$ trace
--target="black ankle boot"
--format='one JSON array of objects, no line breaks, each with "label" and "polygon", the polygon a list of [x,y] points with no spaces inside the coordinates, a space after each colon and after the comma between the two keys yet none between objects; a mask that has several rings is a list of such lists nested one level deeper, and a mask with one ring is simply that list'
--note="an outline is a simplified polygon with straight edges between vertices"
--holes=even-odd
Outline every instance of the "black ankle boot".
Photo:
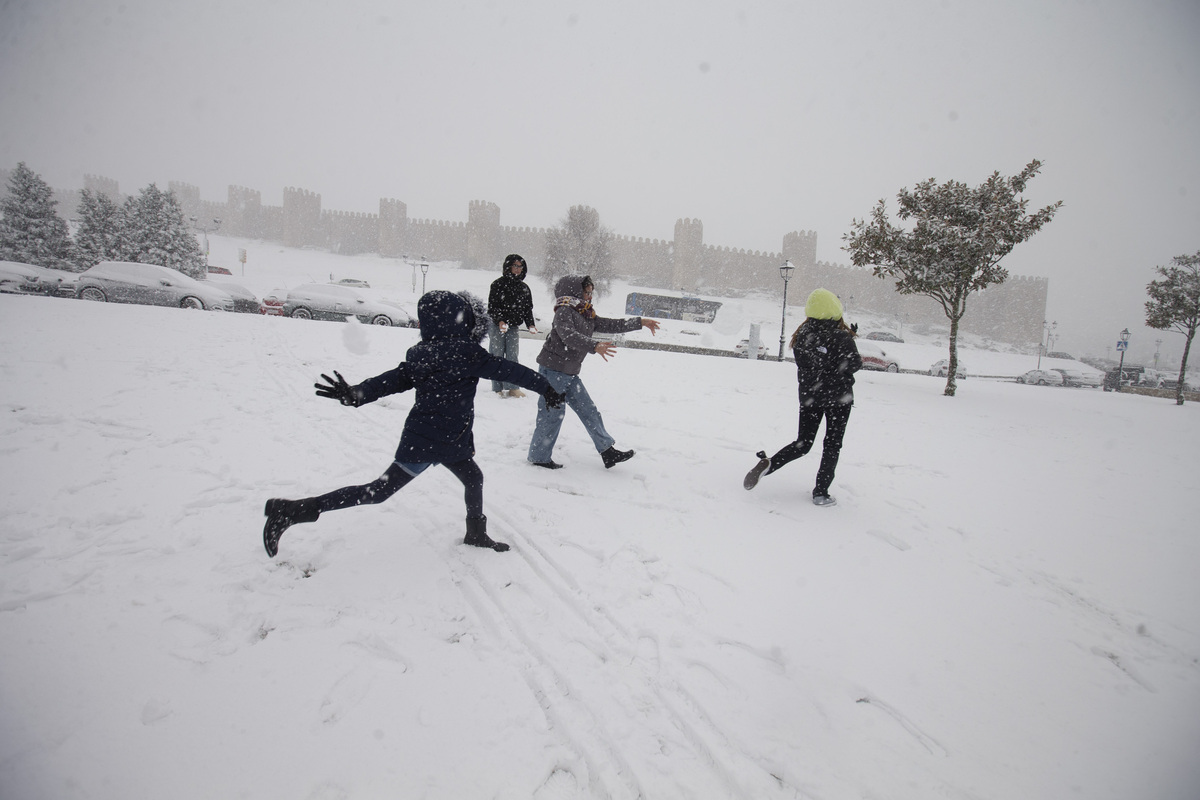
[{"label": "black ankle boot", "polygon": [[605,468],[611,468],[617,464],[628,460],[635,455],[635,451],[621,451],[616,449],[615,446],[611,446],[601,453],[602,458]]},{"label": "black ankle boot", "polygon": [[466,536],[464,540],[465,544],[473,546],[492,549],[498,552],[503,552],[510,549],[508,544],[492,540],[486,533],[486,516],[476,518],[466,517]]},{"label": "black ankle boot", "polygon": [[275,557],[278,551],[278,544],[283,534],[292,524],[317,521],[320,514],[311,500],[292,501],[284,499],[271,499],[266,502],[264,512],[267,518],[263,533],[264,546],[269,557]]}]

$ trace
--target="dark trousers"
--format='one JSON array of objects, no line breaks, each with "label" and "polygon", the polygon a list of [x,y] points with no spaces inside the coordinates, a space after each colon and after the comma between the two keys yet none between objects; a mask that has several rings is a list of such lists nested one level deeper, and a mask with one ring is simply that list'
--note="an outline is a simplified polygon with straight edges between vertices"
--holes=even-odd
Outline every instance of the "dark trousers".
[{"label": "dark trousers", "polygon": [[826,496],[833,481],[851,409],[850,405],[829,407],[802,407],[799,416],[799,427],[797,440],[785,446],[770,458],[771,464],[766,474],[772,473],[809,452],[813,446],[822,418],[826,423],[826,431],[823,443],[821,463],[818,469],[813,496]]},{"label": "dark trousers", "polygon": [[[365,485],[344,487],[313,499],[318,511],[323,512],[355,506],[380,503],[386,500],[413,480],[415,476],[406,471],[398,463],[392,463],[384,474],[376,480]],[[478,518],[483,516],[483,473],[473,459],[467,459],[459,462],[443,465],[463,483],[465,500],[468,518]]]}]

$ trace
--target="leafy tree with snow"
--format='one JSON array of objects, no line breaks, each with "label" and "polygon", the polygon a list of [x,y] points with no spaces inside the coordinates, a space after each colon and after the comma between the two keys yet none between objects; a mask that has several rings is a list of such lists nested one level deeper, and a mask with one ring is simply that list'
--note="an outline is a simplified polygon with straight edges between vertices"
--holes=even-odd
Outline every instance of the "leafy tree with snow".
[{"label": "leafy tree with snow", "polygon": [[914,222],[909,230],[890,223],[883,198],[879,201],[868,220],[852,220],[851,230],[842,238],[855,266],[872,266],[876,277],[895,279],[898,293],[930,296],[941,305],[950,323],[948,378],[944,394],[954,397],[956,386],[958,326],[967,309],[969,294],[1003,282],[1009,273],[998,264],[1016,245],[1029,239],[1055,216],[1061,200],[1032,214],[1025,214],[1028,201],[1019,196],[1041,168],[1041,161],[1033,160],[1017,175],[1008,179],[995,172],[977,188],[953,180],[939,185],[932,178],[918,184],[913,191],[902,189],[898,194],[898,220]]},{"label": "leafy tree with snow", "polygon": [[125,260],[156,264],[176,269],[194,278],[203,279],[206,275],[206,261],[197,239],[186,223],[181,206],[173,193],[160,191],[153,182],[140,192],[138,196],[128,198],[124,207],[126,243]]},{"label": "leafy tree with snow", "polygon": [[1156,270],[1161,277],[1147,285],[1148,300],[1145,305],[1147,327],[1176,332],[1185,335],[1185,345],[1176,390],[1176,403],[1181,406],[1184,402],[1183,395],[1190,347],[1200,324],[1200,251],[1194,254],[1174,257],[1175,266],[1167,267],[1157,266]]},{"label": "leafy tree with snow", "polygon": [[558,279],[566,275],[587,275],[591,277],[597,298],[607,293],[613,270],[611,244],[614,236],[610,229],[601,224],[598,212],[590,207],[580,205],[571,207],[566,218],[560,221],[560,226],[548,231],[546,239],[546,257],[545,276],[552,288]]},{"label": "leafy tree with snow", "polygon": [[8,260],[53,268],[71,268],[73,263],[73,247],[67,223],[58,215],[50,186],[21,161],[10,176],[8,196],[0,204],[0,259]]},{"label": "leafy tree with snow", "polygon": [[123,208],[102,192],[84,189],[81,193],[77,214],[80,223],[75,236],[77,266],[86,269],[102,261],[111,260],[127,260],[128,245],[126,241]]}]

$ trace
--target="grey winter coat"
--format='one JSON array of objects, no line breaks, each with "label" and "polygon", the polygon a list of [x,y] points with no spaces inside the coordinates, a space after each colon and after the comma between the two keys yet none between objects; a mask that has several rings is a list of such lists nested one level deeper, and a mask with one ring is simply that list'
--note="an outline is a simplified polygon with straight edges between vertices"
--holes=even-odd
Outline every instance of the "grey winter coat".
[{"label": "grey winter coat", "polygon": [[[583,303],[583,286],[591,280],[586,276],[565,276],[557,281],[555,288],[556,306],[551,330],[536,360],[538,364],[552,370],[570,375],[579,375],[585,356],[595,352],[596,341],[591,338],[593,333],[619,333],[639,330],[642,326],[642,317],[619,319],[598,317],[590,306]],[[578,302],[573,305],[563,304],[563,298],[573,298]]]}]

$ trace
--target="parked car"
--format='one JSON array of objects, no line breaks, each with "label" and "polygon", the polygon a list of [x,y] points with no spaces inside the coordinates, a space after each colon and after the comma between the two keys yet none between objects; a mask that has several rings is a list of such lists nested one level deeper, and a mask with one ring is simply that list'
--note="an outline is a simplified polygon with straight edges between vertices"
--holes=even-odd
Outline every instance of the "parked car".
[{"label": "parked car", "polygon": [[1142,372],[1136,382],[1138,386],[1143,386],[1151,388],[1164,388],[1165,380],[1164,374],[1152,369],[1145,368]]},{"label": "parked car", "polygon": [[859,338],[864,339],[900,343],[904,343],[903,339],[896,335],[888,332],[876,331],[872,331]]},{"label": "parked car", "polygon": [[1069,387],[1098,388],[1101,384],[1101,377],[1098,373],[1084,372],[1078,370],[1066,368],[1052,368],[1050,371],[1057,373],[1061,376],[1063,385]]},{"label": "parked car", "polygon": [[1046,357],[1051,358],[1056,358],[1068,360],[1075,360],[1074,356],[1068,353],[1055,351],[1046,353]]},{"label": "parked car", "polygon": [[900,370],[898,362],[887,354],[883,348],[869,341],[858,341],[857,347],[863,363],[863,369],[868,370],[896,373]]},{"label": "parked car", "polygon": [[[941,359],[930,366],[929,374],[936,377],[947,377],[948,373],[948,359]],[[956,378],[963,379],[967,378],[966,371],[964,362],[960,359],[957,363],[955,372]]]},{"label": "parked car", "polygon": [[195,309],[232,311],[235,303],[229,293],[208,283],[195,280],[179,271],[158,265],[132,262],[104,261],[78,275],[76,296],[84,300],[178,307]]},{"label": "parked car", "polygon": [[[739,341],[734,348],[735,353],[742,357],[748,357],[749,351],[749,339],[747,338]],[[758,347],[758,353],[757,358],[761,359],[765,357],[767,353],[767,348],[760,340]]]},{"label": "parked car", "polygon": [[284,316],[284,300],[279,298],[276,294],[272,294],[264,297],[260,303],[259,312],[265,315]]},{"label": "parked car", "polygon": [[1064,385],[1064,378],[1058,371],[1052,370],[1043,370],[1033,369],[1015,378],[1017,383],[1032,385],[1051,385],[1060,386]]},{"label": "parked car", "polygon": [[364,294],[358,289],[332,284],[307,284],[290,290],[284,303],[283,313],[294,318],[345,321],[353,317],[366,324],[386,326],[417,327],[417,322],[411,314],[397,303],[375,299]]},{"label": "parked car", "polygon": [[77,274],[65,271],[12,261],[0,261],[0,292],[74,297]]},{"label": "parked car", "polygon": [[230,294],[234,302],[234,311],[241,313],[260,313],[260,300],[255,294],[245,287],[239,284],[227,282],[223,280],[210,280],[209,283]]},{"label": "parked car", "polygon": [[354,288],[370,288],[369,283],[363,280],[350,278],[344,278],[337,281],[334,285],[348,286]]}]

